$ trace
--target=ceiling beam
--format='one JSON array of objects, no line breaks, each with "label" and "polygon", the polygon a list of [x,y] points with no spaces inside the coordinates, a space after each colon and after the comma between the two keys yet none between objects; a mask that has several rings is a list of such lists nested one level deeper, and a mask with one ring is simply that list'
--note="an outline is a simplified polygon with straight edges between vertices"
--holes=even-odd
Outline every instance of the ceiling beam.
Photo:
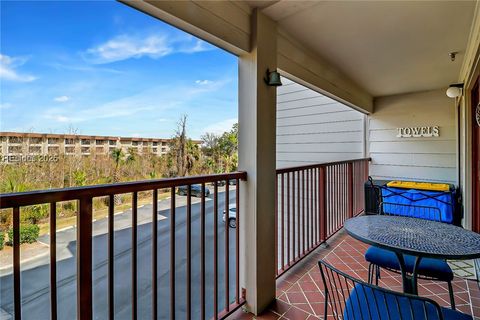
[{"label": "ceiling beam", "polygon": [[119,0],[119,1],[159,19],[178,28],[196,36],[214,45],[222,48],[236,55],[244,54],[250,51],[250,14],[244,7],[235,2],[229,1],[225,2],[193,1],[179,1],[131,0]]},{"label": "ceiling beam", "polygon": [[463,82],[468,89],[472,88],[476,79],[475,71],[478,70],[478,66],[475,65],[479,62],[480,52],[480,2],[477,1],[471,28],[463,62],[459,75],[458,82]]},{"label": "ceiling beam", "polygon": [[316,53],[305,47],[294,39],[285,31],[279,29],[277,42],[278,50],[278,58],[277,59],[279,68],[295,78],[295,81],[301,80],[303,85],[320,92],[334,99],[350,106],[364,113],[371,113],[374,111],[373,104],[373,97],[356,83],[339,70],[328,63]]}]

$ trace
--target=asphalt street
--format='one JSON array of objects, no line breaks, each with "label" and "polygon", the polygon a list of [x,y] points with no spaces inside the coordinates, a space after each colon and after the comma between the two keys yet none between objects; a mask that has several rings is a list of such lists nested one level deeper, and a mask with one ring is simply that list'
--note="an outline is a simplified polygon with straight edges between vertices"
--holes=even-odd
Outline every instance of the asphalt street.
[{"label": "asphalt street", "polygon": [[[131,210],[115,214],[114,257],[115,319],[131,319],[131,268],[132,264],[131,249]],[[71,228],[57,232],[57,271],[58,319],[76,319],[76,228]],[[22,282],[22,319],[43,320],[50,319],[49,256],[45,255],[22,265],[21,281]],[[152,203],[138,208],[137,247],[138,319],[151,319],[152,305],[152,254],[152,239],[151,234],[152,224]],[[159,201],[157,217],[158,231],[158,302],[159,319],[168,319],[170,315],[170,200]],[[101,219],[93,223],[93,281],[94,319],[107,319],[107,274],[107,219]],[[176,301],[175,306],[176,318],[184,320],[186,307],[186,197],[176,196],[177,204],[175,215],[175,238],[176,244],[175,261]],[[192,291],[192,319],[200,319],[200,231],[200,199],[194,199],[191,212]],[[214,285],[214,214],[212,196],[206,202],[205,242],[206,246],[206,318],[213,316]],[[225,226],[222,220],[222,216],[225,205],[225,193],[219,191],[217,220],[218,226],[218,310],[224,309],[225,301]],[[0,278],[0,305],[3,315],[0,320],[8,319],[13,312],[13,281],[11,272],[4,272]],[[230,277],[229,284],[230,292],[229,301],[233,302],[235,295],[235,229],[229,228],[229,269]],[[230,204],[235,202],[235,190],[231,187]],[[48,243],[49,239],[48,235],[41,238],[42,242]]]}]

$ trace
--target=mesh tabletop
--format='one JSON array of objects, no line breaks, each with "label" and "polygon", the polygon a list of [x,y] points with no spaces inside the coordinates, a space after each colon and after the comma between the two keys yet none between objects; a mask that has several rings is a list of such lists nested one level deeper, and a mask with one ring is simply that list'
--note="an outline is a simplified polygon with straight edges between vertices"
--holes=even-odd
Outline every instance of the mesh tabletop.
[{"label": "mesh tabletop", "polygon": [[344,226],[348,234],[361,241],[369,244],[399,252],[420,256],[441,258],[448,259],[470,259],[480,257],[480,234],[449,224],[426,220],[408,217],[377,215],[371,216],[363,216],[350,219],[345,222]]}]

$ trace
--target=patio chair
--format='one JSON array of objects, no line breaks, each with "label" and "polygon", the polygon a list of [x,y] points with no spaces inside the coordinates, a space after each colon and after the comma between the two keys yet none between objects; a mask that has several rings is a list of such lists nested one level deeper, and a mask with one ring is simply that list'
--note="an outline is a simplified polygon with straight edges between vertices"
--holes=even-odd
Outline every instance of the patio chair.
[{"label": "patio chair", "polygon": [[[422,258],[417,270],[417,278],[422,279],[447,282],[450,298],[451,308],[455,310],[454,291],[453,293],[452,281],[454,277],[453,271],[445,260],[430,258]],[[375,284],[378,285],[378,280],[380,277],[380,269],[382,268],[397,273],[401,272],[400,266],[396,254],[391,251],[372,246],[370,246],[365,253],[365,260],[369,262],[368,277],[368,283],[372,283],[375,277]],[[390,215],[399,215],[408,216],[413,208],[417,213],[417,218],[423,218],[435,221],[440,221],[440,213],[437,208],[406,205],[402,204],[380,203],[381,214]],[[415,256],[408,255],[404,255],[404,259],[407,273],[413,273],[415,261]]]},{"label": "patio chair", "polygon": [[473,319],[471,316],[448,308],[441,307],[433,300],[413,295],[397,292],[366,283],[342,272],[322,260],[318,262],[322,278],[325,298],[324,319],[328,319],[343,320],[454,320],[468,320]]}]

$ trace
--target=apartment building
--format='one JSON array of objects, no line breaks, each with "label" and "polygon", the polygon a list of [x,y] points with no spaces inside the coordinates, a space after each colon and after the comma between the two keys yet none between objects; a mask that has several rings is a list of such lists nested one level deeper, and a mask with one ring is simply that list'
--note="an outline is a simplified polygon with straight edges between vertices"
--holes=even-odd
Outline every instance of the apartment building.
[{"label": "apartment building", "polygon": [[[10,132],[0,132],[0,154],[4,156],[33,155],[62,154],[75,156],[100,155],[107,155],[115,149],[120,148],[125,152],[133,149],[136,153],[141,154],[151,153],[159,156],[166,154],[169,150],[169,143],[172,139],[152,138],[130,137],[100,136],[61,134],[26,133]],[[196,143],[200,145],[201,141],[194,141]]]}]

